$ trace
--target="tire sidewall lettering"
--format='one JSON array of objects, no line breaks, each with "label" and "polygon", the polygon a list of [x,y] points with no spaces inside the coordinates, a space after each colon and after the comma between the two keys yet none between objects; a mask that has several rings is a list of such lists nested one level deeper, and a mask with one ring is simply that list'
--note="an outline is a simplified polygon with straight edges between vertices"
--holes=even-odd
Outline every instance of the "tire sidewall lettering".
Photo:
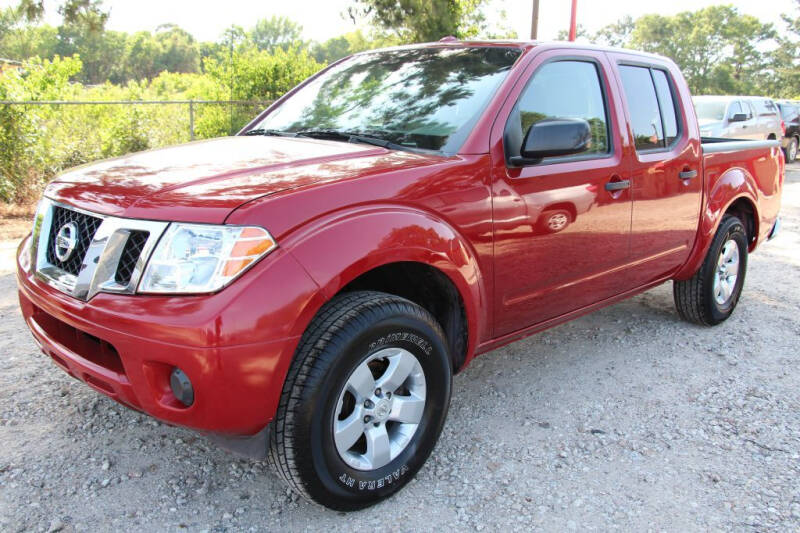
[{"label": "tire sidewall lettering", "polygon": [[400,481],[402,477],[408,473],[410,468],[404,463],[403,465],[386,475],[375,479],[357,479],[347,473],[342,473],[337,478],[342,484],[351,489],[356,489],[360,491],[366,490],[370,491],[384,488],[384,487]]},{"label": "tire sidewall lettering", "polygon": [[370,353],[377,351],[385,346],[394,345],[400,342],[410,342],[422,350],[426,355],[430,355],[433,348],[430,342],[414,333],[403,331],[389,334],[381,337],[373,342],[370,343],[369,348]]}]

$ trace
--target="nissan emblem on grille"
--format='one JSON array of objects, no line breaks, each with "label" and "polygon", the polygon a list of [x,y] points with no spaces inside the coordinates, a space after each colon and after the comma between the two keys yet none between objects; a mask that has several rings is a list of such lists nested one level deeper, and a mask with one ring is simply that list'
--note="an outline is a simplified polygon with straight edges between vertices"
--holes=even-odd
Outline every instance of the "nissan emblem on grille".
[{"label": "nissan emblem on grille", "polygon": [[68,222],[61,227],[57,233],[54,245],[54,253],[58,260],[62,262],[66,261],[71,255],[75,248],[79,238],[77,225],[73,222]]}]

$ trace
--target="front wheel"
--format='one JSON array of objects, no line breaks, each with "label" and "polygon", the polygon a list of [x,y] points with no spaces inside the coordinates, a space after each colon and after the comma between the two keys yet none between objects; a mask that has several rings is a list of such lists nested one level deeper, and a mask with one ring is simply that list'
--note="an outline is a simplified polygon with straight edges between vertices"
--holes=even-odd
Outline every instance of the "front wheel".
[{"label": "front wheel", "polygon": [[434,448],[446,418],[451,392],[452,370],[442,329],[427,311],[408,300],[383,293],[360,291],[337,296],[322,308],[302,337],[285,383],[278,410],[270,429],[269,460],[277,472],[292,488],[310,500],[336,510],[356,510],[376,503],[392,495],[413,478]]},{"label": "front wheel", "polygon": [[546,233],[556,233],[561,231],[567,227],[572,221],[571,213],[568,210],[562,209],[545,210],[540,217],[539,225],[541,230]]},{"label": "front wheel", "polygon": [[748,242],[746,232],[742,223],[737,217],[726,215],[723,219],[711,244],[701,267],[693,277],[687,280],[673,282],[673,292],[675,304],[679,315],[688,321],[703,325],[715,325],[721,323],[731,315],[739,300],[744,283],[748,254]]}]

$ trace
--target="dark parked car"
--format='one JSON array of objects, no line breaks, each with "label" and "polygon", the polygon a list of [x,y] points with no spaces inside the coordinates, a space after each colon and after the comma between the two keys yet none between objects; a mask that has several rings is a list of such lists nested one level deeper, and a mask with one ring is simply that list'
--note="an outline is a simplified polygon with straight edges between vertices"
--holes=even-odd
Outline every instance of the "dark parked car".
[{"label": "dark parked car", "polygon": [[788,163],[794,162],[797,158],[798,144],[800,144],[800,102],[794,101],[783,101],[778,103],[782,119],[785,124],[785,132],[782,143],[783,149]]}]

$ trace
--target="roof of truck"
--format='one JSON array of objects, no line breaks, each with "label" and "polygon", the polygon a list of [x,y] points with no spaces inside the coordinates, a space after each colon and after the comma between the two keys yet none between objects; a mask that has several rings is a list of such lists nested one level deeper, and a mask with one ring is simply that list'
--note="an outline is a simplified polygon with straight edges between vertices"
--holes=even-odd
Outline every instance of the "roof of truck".
[{"label": "roof of truck", "polygon": [[742,95],[697,95],[692,97],[694,99],[710,100],[725,101],[739,100],[758,99],[762,99],[772,100],[772,98],[764,96]]},{"label": "roof of truck", "polygon": [[446,37],[438,41],[404,45],[364,51],[357,54],[367,54],[379,51],[400,50],[420,48],[434,48],[451,47],[455,48],[470,47],[496,47],[517,48],[526,52],[536,48],[566,48],[623,53],[664,60],[669,58],[659,55],[636,50],[578,42],[560,41],[506,40],[459,40],[452,37]]}]

